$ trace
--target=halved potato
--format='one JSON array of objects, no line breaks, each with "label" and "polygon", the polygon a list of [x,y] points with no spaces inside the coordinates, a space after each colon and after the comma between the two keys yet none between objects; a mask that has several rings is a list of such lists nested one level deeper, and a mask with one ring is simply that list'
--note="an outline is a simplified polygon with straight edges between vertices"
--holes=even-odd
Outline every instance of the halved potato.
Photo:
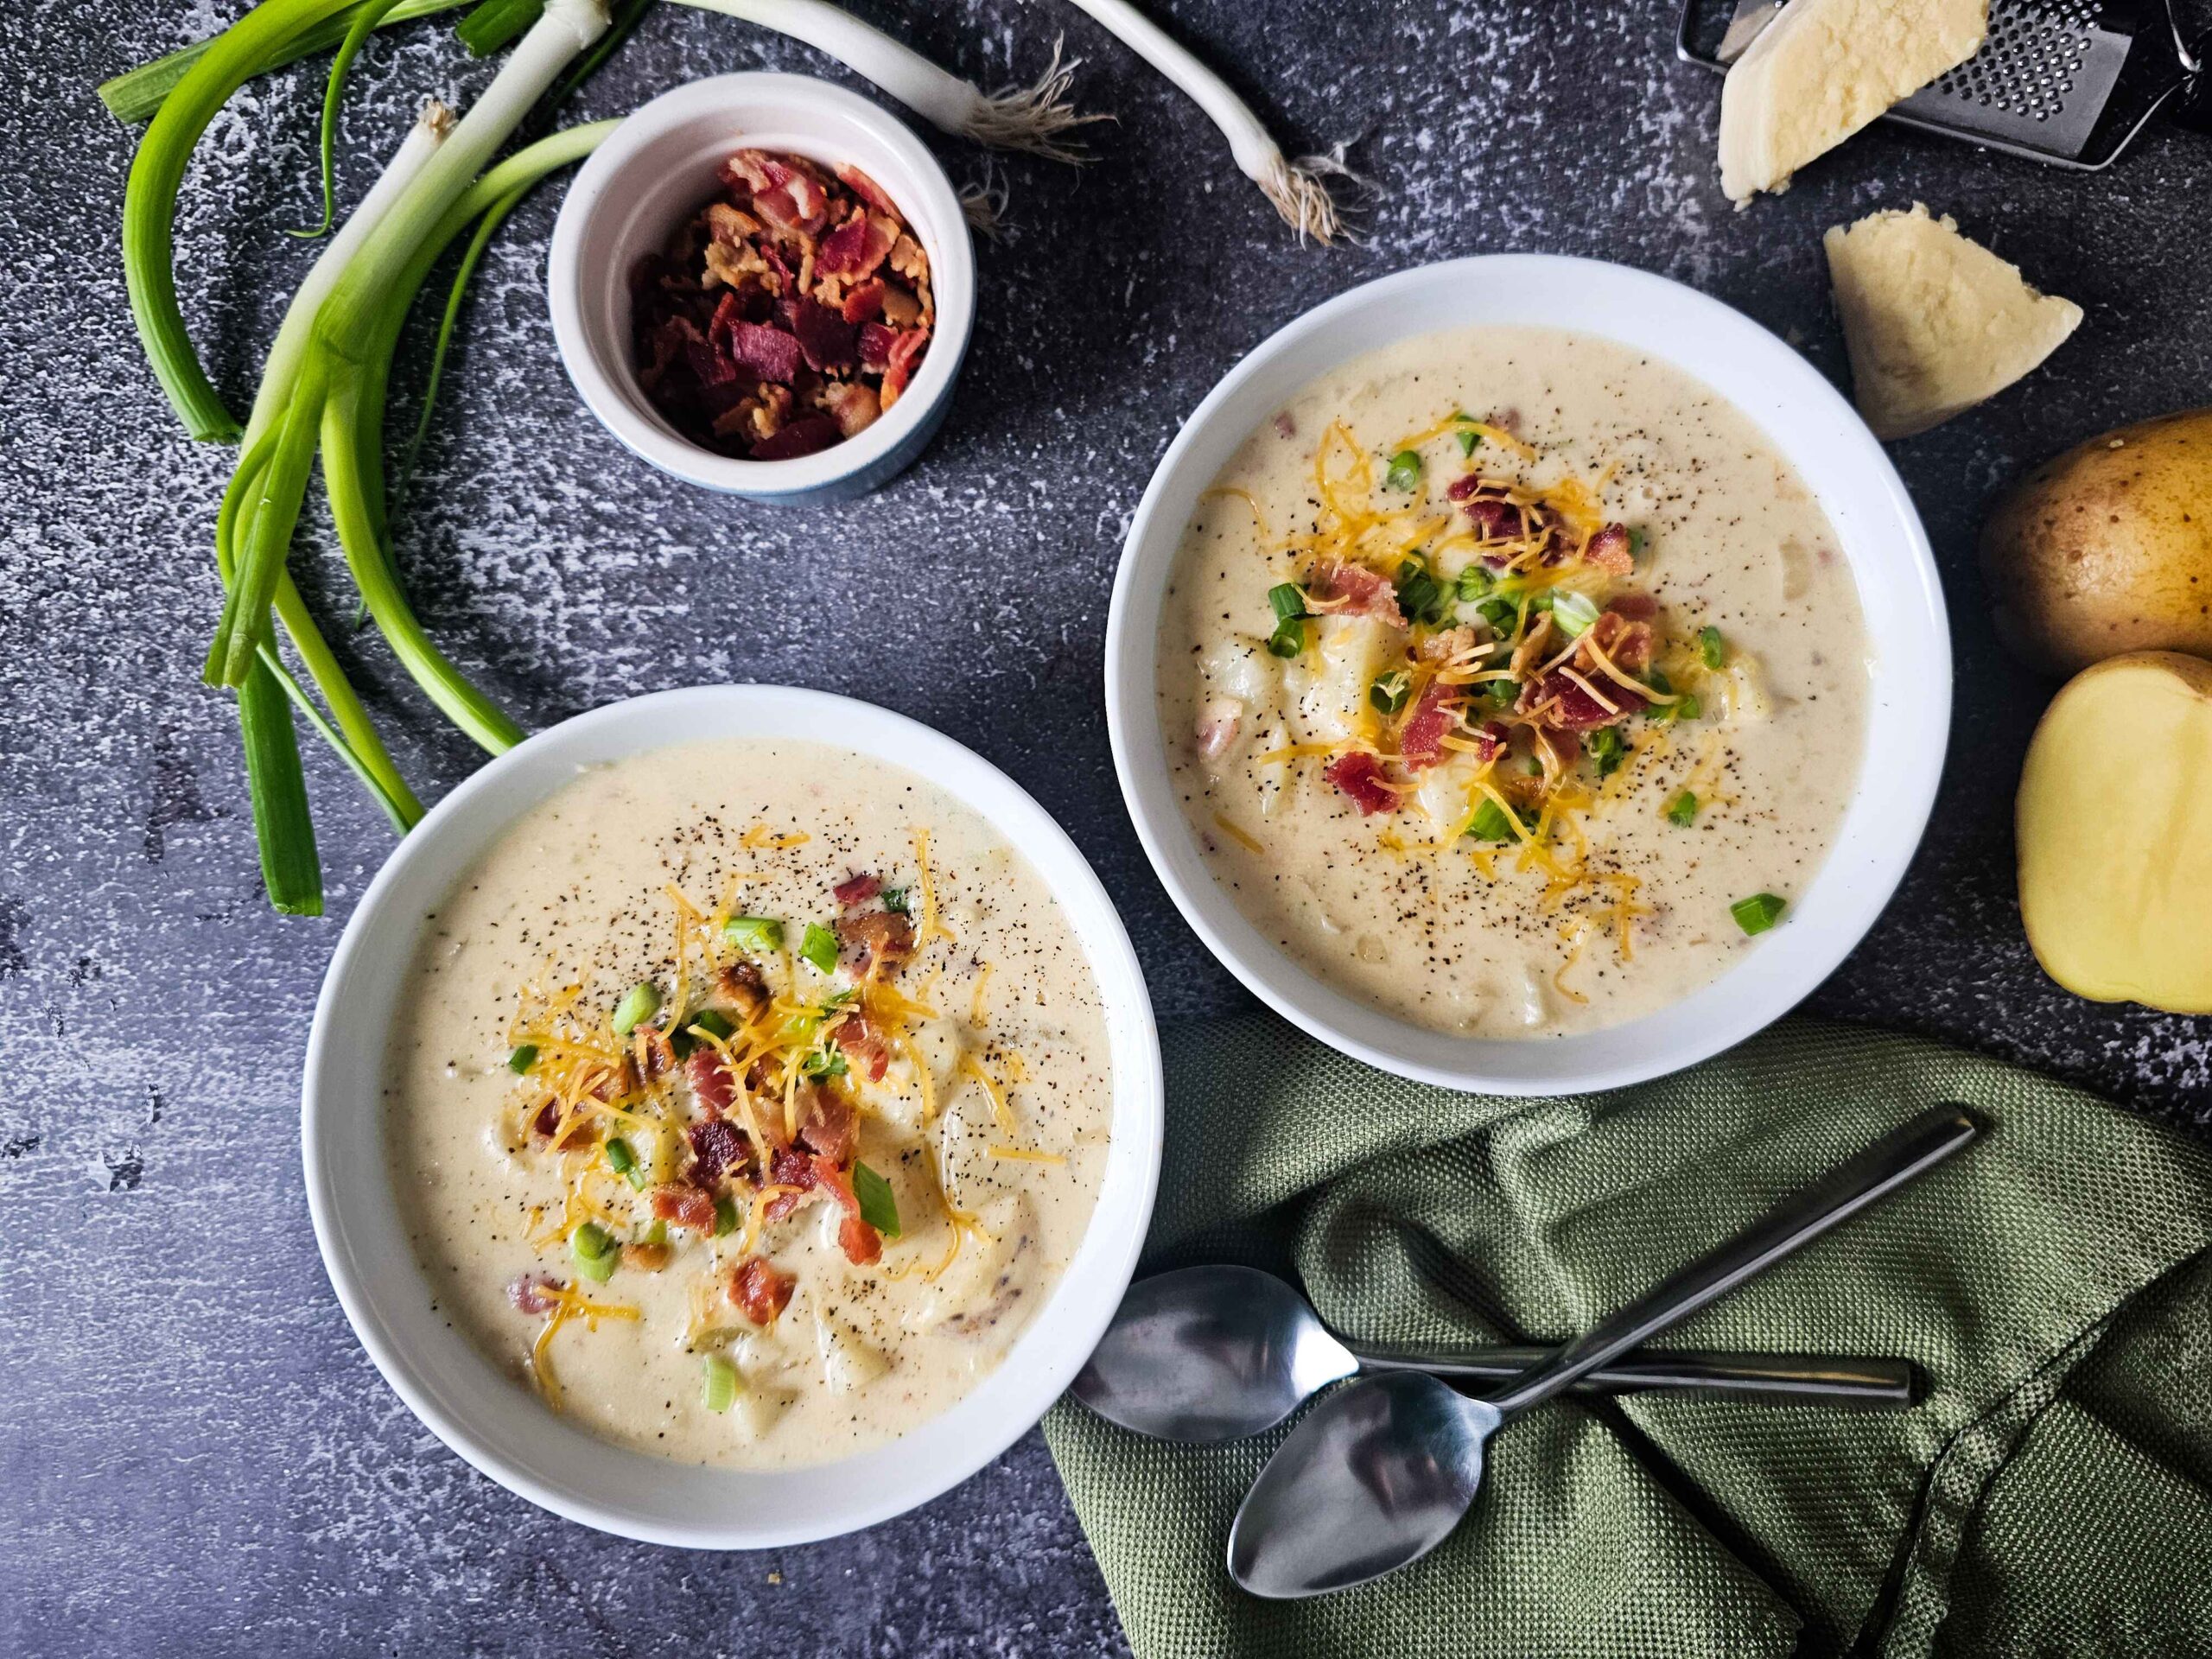
[{"label": "halved potato", "polygon": [[2061,986],[2094,1001],[2131,1001],[2175,1014],[2212,1013],[2212,663],[2175,652],[2135,652],[2110,658],[2082,672],[2062,690],[2039,723],[2027,757],[2017,803],[2019,891],[2028,938],[2042,966]]}]

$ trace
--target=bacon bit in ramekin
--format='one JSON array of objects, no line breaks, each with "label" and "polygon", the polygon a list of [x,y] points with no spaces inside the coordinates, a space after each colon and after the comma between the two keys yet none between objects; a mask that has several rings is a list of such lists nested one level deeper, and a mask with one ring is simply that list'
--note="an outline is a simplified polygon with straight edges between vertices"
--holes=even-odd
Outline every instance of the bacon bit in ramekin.
[{"label": "bacon bit in ramekin", "polygon": [[747,149],[732,156],[721,170],[725,191],[678,229],[663,251],[641,260],[632,277],[633,352],[641,386],[655,406],[686,438],[719,454],[766,461],[809,454],[859,434],[895,403],[917,372],[932,336],[934,310],[927,257],[880,188],[856,168],[841,167],[833,176],[804,157]]}]

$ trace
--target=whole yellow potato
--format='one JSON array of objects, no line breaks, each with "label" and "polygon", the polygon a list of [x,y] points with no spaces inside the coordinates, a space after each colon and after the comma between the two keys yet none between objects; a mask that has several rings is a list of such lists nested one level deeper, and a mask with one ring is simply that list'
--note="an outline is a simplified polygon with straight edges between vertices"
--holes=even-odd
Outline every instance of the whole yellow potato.
[{"label": "whole yellow potato", "polygon": [[2068,682],[2043,715],[2030,747],[2016,803],[2019,897],[2029,941],[2044,970],[2063,987],[2094,1001],[2130,1001],[2176,1014],[2212,1013],[2212,661],[2171,652],[2133,652],[2106,659]]},{"label": "whole yellow potato", "polygon": [[2212,658],[2212,408],[2183,411],[2104,434],[2037,467],[2000,502],[1983,529],[1981,551],[2000,638],[2022,660],[2046,672],[2071,673],[2124,651],[2170,649]]}]

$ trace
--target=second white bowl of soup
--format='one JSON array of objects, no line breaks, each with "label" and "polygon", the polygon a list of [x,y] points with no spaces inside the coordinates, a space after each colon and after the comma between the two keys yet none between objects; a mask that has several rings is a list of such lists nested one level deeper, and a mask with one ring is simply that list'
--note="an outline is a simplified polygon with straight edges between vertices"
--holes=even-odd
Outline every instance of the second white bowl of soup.
[{"label": "second white bowl of soup", "polygon": [[1690,1065],[1756,1032],[1812,990],[1871,927],[1917,845],[1944,759],[1950,692],[1948,628],[1926,535],[1894,469],[1847,403],[1798,355],[1736,311],[1661,277],[1587,260],[1503,255],[1428,267],[1374,283],[1321,307],[1266,341],[1211,394],[1168,450],[1134,519],[1116,588],[1108,652],[1109,718],[1123,791],[1156,869],[1185,916],[1224,963],[1281,1012],[1339,1049],[1400,1073],[1466,1089],[1547,1094],[1618,1085]]},{"label": "second white bowl of soup", "polygon": [[660,694],[578,717],[493,761],[410,834],[348,925],[320,1000],[306,1070],[304,1137],[309,1203],[334,1285],[366,1349],[409,1405],[453,1448],[512,1489],[575,1520],[656,1542],[747,1548],[825,1536],[893,1515],[974,1471],[1037,1419],[1084,1359],[1126,1287],[1149,1211],[1159,1155],[1160,1084],[1148,1002],[1115,911],[1072,844],[1026,794],[971,752],[903,717],[844,699],[777,687],[728,687]]}]

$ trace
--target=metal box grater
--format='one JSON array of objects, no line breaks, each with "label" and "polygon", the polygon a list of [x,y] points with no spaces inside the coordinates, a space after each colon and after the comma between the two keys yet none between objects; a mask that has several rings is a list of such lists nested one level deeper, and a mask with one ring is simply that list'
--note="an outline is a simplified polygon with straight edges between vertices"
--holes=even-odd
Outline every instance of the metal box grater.
[{"label": "metal box grater", "polygon": [[[1977,54],[1891,110],[1884,119],[2078,171],[2101,169],[2118,159],[2151,121],[2162,113],[2185,124],[2212,129],[2212,78],[2203,68],[2212,27],[2189,36],[2175,0],[1991,0],[1988,36]],[[1686,60],[1724,71],[1785,1],[1777,0],[1686,0],[1677,38],[1677,52]]]}]

